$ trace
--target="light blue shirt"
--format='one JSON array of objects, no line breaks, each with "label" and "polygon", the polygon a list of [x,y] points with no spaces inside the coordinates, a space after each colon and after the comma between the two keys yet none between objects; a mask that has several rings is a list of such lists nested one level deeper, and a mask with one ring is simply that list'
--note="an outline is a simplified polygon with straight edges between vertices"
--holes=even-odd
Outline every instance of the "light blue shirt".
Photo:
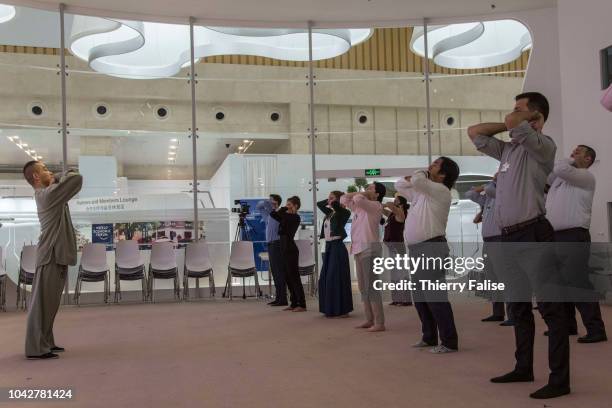
[{"label": "light blue shirt", "polygon": [[280,239],[278,234],[279,222],[272,218],[270,214],[273,210],[272,203],[268,200],[263,200],[257,203],[256,208],[261,214],[263,219],[266,224],[266,241],[271,242],[276,241]]}]

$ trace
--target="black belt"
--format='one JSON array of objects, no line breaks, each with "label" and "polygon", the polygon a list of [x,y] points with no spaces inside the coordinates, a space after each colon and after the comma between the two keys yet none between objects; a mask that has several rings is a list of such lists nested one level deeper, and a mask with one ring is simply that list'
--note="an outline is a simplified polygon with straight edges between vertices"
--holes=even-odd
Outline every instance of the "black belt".
[{"label": "black belt", "polygon": [[508,235],[522,230],[529,226],[530,226],[539,222],[547,220],[546,219],[545,215],[541,215],[537,217],[511,226],[503,227],[502,230],[502,235]]}]

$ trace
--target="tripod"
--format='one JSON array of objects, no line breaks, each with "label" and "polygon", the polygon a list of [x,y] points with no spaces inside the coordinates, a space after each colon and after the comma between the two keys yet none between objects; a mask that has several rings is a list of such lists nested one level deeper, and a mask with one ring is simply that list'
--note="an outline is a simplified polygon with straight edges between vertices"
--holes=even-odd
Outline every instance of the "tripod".
[{"label": "tripod", "polygon": [[[246,218],[246,213],[241,212],[239,215],[239,219],[237,227],[233,242],[243,241],[252,241],[249,229],[248,221],[247,223]],[[227,293],[232,290],[230,283],[231,283],[232,276],[231,269],[228,269],[228,273],[226,282],[222,297],[227,297]],[[257,282],[257,271],[255,268],[254,272],[256,285],[256,289],[257,293],[256,297],[262,296],[262,293]],[[245,282],[246,276],[242,275],[243,285],[243,293],[242,298],[247,299]]]}]

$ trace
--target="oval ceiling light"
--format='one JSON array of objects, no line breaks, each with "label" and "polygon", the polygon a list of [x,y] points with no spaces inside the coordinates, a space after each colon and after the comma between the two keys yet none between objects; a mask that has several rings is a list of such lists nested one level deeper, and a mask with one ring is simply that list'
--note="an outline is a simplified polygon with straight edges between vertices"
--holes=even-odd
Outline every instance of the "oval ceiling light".
[{"label": "oval ceiling light", "polygon": [[[432,26],[428,28],[428,50],[430,58],[439,66],[454,69],[481,69],[505,64],[513,61],[520,57],[522,52],[531,48],[532,42],[531,36],[526,26],[516,20],[498,20],[493,21],[456,24],[441,26]],[[411,50],[418,55],[424,57],[424,27],[415,27],[410,44]]]},{"label": "oval ceiling light", "polygon": [[[189,44],[189,26],[181,25],[106,19],[97,17],[75,16],[71,31],[69,46],[74,55],[88,62],[90,67],[97,72],[120,77],[137,79],[170,77],[177,74],[181,68],[189,66],[190,53]],[[249,55],[294,61],[308,61],[308,30],[292,29],[251,29],[195,26],[194,31],[194,48],[196,60],[210,56],[225,55]],[[318,60],[336,57],[346,52],[353,46],[368,39],[372,33],[372,29],[313,30],[313,59]]]},{"label": "oval ceiling light", "polygon": [[7,22],[11,20],[15,17],[16,13],[16,11],[15,7],[8,5],[0,4],[0,24],[3,23]]}]

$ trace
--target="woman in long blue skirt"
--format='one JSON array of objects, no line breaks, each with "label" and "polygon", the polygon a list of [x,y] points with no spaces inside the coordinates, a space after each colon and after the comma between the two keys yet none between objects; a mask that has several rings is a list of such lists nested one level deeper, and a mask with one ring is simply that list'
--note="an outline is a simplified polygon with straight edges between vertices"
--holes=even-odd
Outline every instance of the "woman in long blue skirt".
[{"label": "woman in long blue skirt", "polygon": [[339,191],[332,191],[329,195],[327,200],[323,200],[317,203],[318,207],[325,215],[320,238],[326,241],[324,258],[319,280],[319,311],[329,318],[346,317],[353,310],[351,276],[348,252],[343,241],[346,237],[345,226],[351,215],[350,211],[340,204],[340,197],[344,194]]}]

